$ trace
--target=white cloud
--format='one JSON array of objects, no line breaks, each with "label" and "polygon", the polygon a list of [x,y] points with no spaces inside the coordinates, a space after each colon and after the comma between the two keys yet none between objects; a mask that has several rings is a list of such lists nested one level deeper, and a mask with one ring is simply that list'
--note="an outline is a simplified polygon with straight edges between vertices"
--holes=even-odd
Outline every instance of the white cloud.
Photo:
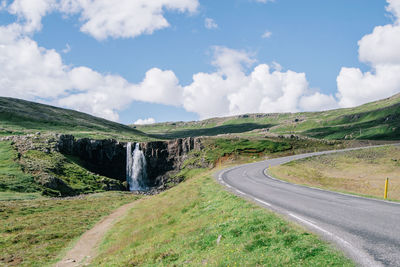
[{"label": "white cloud", "polygon": [[143,81],[139,84],[131,84],[119,75],[103,74],[86,67],[72,67],[64,64],[60,55],[55,50],[39,47],[35,41],[20,32],[24,30],[15,23],[5,27],[0,27],[0,95],[21,98],[31,100],[39,100],[65,107],[68,107],[112,120],[118,120],[118,111],[123,109],[134,100],[171,105],[180,105],[182,98],[182,90],[174,73],[170,71],[162,71],[158,69],[152,69],[147,72]]},{"label": "white cloud", "polygon": [[17,15],[20,20],[24,21],[23,30],[27,33],[31,33],[40,30],[42,27],[41,18],[51,11],[56,7],[56,0],[15,0],[12,4],[8,6],[8,12],[14,15]]},{"label": "white cloud", "polygon": [[[370,65],[372,70],[364,73],[359,68],[342,68],[337,79],[339,103],[341,107],[351,107],[387,97],[400,92],[400,25],[397,23],[383,26],[376,26],[372,33],[365,36],[359,41],[359,57],[361,61]],[[395,17],[398,22],[400,11],[400,0],[387,0],[389,4],[387,8]]]},{"label": "white cloud", "polygon": [[328,110],[338,108],[338,104],[335,98],[331,95],[326,95],[319,92],[315,92],[314,94],[310,95],[303,96],[300,100],[299,107],[300,105],[301,110],[306,111],[313,111]]},{"label": "white cloud", "polygon": [[157,68],[153,68],[148,71],[147,72],[144,79],[140,84],[134,85],[129,89],[130,98],[135,100],[153,103],[165,104],[166,105],[180,106],[183,100],[182,96],[183,94],[183,89],[179,84],[179,80],[175,75],[173,71],[168,70],[164,71]]},{"label": "white cloud", "polygon": [[60,96],[68,89],[67,80],[68,81],[66,67],[62,64],[62,60],[59,54],[54,50],[46,50],[38,47],[37,43],[27,37],[20,36],[17,25],[12,25],[8,27],[0,27],[0,91],[2,95],[31,99],[36,97],[49,98]]},{"label": "white cloud", "polygon": [[132,124],[139,125],[145,125],[157,123],[156,122],[154,118],[149,118],[145,119],[139,119]]},{"label": "white cloud", "polygon": [[[39,46],[35,41],[21,33],[22,28],[15,24],[0,28],[0,94],[6,96],[17,97],[30,100],[39,100],[85,112],[112,120],[118,120],[118,112],[126,107],[134,101],[139,101],[184,107],[188,111],[196,112],[202,118],[253,112],[276,112],[298,111],[304,109],[305,103],[313,101],[303,98],[311,94],[305,74],[291,71],[282,72],[279,64],[275,63],[271,66],[261,63],[250,70],[255,61],[248,53],[221,47],[214,47],[215,56],[212,63],[216,68],[215,72],[194,74],[192,83],[186,86],[182,86],[173,71],[155,68],[148,70],[142,82],[135,84],[130,83],[119,75],[103,74],[83,66],[74,67],[65,65],[59,53]],[[325,95],[316,95],[311,99],[316,103],[326,103],[316,98],[327,99]]]},{"label": "white cloud", "polygon": [[61,10],[67,13],[79,13],[84,23],[80,30],[100,40],[110,37],[115,38],[132,38],[144,34],[151,34],[155,31],[170,26],[164,15],[164,10],[172,10],[180,12],[196,12],[198,5],[198,0],[134,0],[119,0],[117,5],[115,2],[107,0],[61,0],[62,5]]},{"label": "white cloud", "polygon": [[267,31],[263,33],[261,37],[265,39],[270,38],[272,36],[272,32],[268,31]]},{"label": "white cloud", "polygon": [[15,0],[12,4],[8,6],[8,11],[12,14],[17,15],[21,21],[24,21],[24,28],[25,32],[32,32],[40,30],[42,26],[41,21],[43,16],[49,13],[56,11],[66,14],[79,14],[80,19],[83,23],[80,30],[99,40],[102,40],[110,37],[115,38],[133,38],[143,34],[152,34],[153,32],[170,26],[168,21],[164,16],[165,11],[176,11],[182,13],[188,12],[192,13],[196,11],[199,5],[198,0],[127,0],[119,0],[117,5],[114,1],[104,0]]},{"label": "white cloud", "polygon": [[389,4],[386,9],[387,9],[388,12],[392,13],[395,17],[398,23],[399,20],[400,22],[400,1],[398,0],[387,0],[387,1]]},{"label": "white cloud", "polygon": [[[75,109],[113,120],[118,120],[118,112],[126,107],[134,101],[139,101],[184,107],[188,111],[195,112],[202,118],[258,112],[285,112],[308,111],[353,106],[392,95],[400,91],[400,31],[398,22],[389,25],[376,27],[372,33],[362,38],[359,43],[359,56],[361,61],[371,65],[372,70],[364,73],[358,68],[343,68],[337,78],[338,90],[336,96],[322,94],[310,88],[305,74],[283,69],[278,63],[255,65],[256,61],[249,53],[222,47],[214,47],[214,59],[212,63],[216,68],[214,72],[193,74],[193,82],[185,86],[181,84],[173,71],[154,68],[148,70],[141,83],[133,84],[118,75],[100,73],[84,66],[69,66],[64,64],[60,55],[54,50],[40,47],[29,35],[41,28],[41,17],[55,9],[72,14],[79,14],[84,22],[82,29],[99,39],[110,37],[132,37],[153,31],[169,25],[163,16],[164,10],[177,10],[181,12],[194,12],[198,5],[197,0],[176,0],[130,1],[124,0],[119,3],[131,12],[130,7],[144,12],[139,17],[129,16],[119,7],[110,7],[109,14],[105,11],[110,3],[104,0],[61,0],[56,8],[53,1],[47,0],[30,1],[26,0],[17,0],[5,8],[20,17],[20,22],[0,27],[0,95],[43,101]],[[388,0],[389,4],[388,10],[398,17],[400,0]],[[134,21],[142,15],[147,17],[137,26]],[[137,8],[136,3],[144,4]],[[114,19],[108,16],[114,14]],[[128,27],[134,23],[135,27]]]},{"label": "white cloud", "polygon": [[206,18],[205,21],[205,27],[208,29],[217,29],[218,27],[217,23],[211,18]]},{"label": "white cloud", "polygon": [[342,68],[342,69],[337,79],[339,103],[341,107],[351,107],[388,97],[400,92],[400,64],[388,65],[383,64],[374,67],[374,72],[369,72],[363,73],[359,68]]},{"label": "white cloud", "polygon": [[222,47],[215,47],[215,58],[213,63],[216,67],[216,72],[210,73],[198,73],[193,76],[193,82],[184,88],[184,100],[183,105],[186,110],[199,114],[201,118],[207,118],[215,116],[222,116],[261,112],[294,112],[306,109],[306,103],[312,103],[311,109],[315,109],[319,110],[325,107],[328,101],[331,107],[335,106],[335,102],[332,96],[327,96],[320,93],[313,95],[309,87],[305,74],[291,71],[282,72],[280,67],[271,70],[270,66],[266,64],[260,64],[254,67],[248,75],[247,73],[248,67],[255,62],[247,53]]}]

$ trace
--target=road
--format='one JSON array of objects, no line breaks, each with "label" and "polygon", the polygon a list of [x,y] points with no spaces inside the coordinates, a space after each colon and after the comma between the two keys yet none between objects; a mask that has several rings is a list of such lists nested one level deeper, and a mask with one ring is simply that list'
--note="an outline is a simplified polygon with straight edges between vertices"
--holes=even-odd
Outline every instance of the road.
[{"label": "road", "polygon": [[275,166],[294,160],[319,155],[344,151],[353,149],[320,152],[267,160],[262,162],[247,164],[224,170],[216,175],[217,179],[231,191],[236,194],[245,198],[250,199],[265,207],[281,214],[293,221],[301,224],[313,232],[318,234],[327,240],[333,242],[358,264],[362,266],[400,266],[400,203],[377,200],[327,191],[289,183],[275,179],[267,174],[266,167]]}]

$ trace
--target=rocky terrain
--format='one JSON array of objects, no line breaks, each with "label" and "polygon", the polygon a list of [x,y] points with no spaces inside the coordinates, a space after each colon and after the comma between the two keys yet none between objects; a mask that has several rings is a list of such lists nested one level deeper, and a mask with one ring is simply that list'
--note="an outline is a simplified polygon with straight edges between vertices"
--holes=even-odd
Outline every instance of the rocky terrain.
[{"label": "rocky terrain", "polygon": [[[113,139],[95,140],[86,138],[76,139],[73,135],[55,134],[42,134],[38,131],[36,134],[2,137],[0,141],[10,141],[12,146],[18,151],[18,160],[24,172],[32,174],[35,180],[43,189],[43,194],[55,196],[70,196],[85,193],[106,190],[127,190],[126,175],[126,142],[119,142]],[[200,151],[202,147],[201,138],[185,138],[175,140],[140,143],[140,147],[143,151],[147,162],[147,185],[150,189],[150,193],[156,193],[182,181],[177,174],[192,151]]]}]

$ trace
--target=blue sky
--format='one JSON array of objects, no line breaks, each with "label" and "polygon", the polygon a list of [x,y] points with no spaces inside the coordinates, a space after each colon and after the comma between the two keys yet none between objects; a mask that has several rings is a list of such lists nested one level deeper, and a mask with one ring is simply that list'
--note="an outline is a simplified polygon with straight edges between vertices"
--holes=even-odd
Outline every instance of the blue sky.
[{"label": "blue sky", "polygon": [[[34,73],[30,81],[12,88],[0,82],[0,94],[53,104],[79,110],[125,123],[131,123],[141,119],[153,118],[156,122],[204,119],[208,117],[232,115],[247,112],[288,112],[352,106],[381,98],[400,91],[400,85],[395,81],[386,89],[372,88],[369,93],[356,99],[349,98],[359,93],[350,91],[360,86],[361,93],[368,72],[379,75],[379,66],[369,59],[380,55],[360,55],[358,42],[365,36],[372,34],[375,27],[381,25],[392,25],[398,27],[396,10],[399,6],[399,0],[338,0],[332,1],[310,0],[277,0],[265,3],[249,0],[186,0],[186,6],[178,6],[168,9],[168,0],[160,0],[163,17],[170,25],[156,30],[149,34],[137,34],[133,36],[122,36],[121,29],[112,28],[107,36],[95,36],[96,29],[82,30],[82,25],[91,19],[84,15],[84,7],[77,11],[48,7],[44,12],[43,5],[55,5],[56,0],[35,0],[28,5],[26,0],[16,1],[3,1],[0,22],[3,29],[13,24],[25,26],[32,23],[32,29],[17,30],[20,35],[6,45],[15,46],[24,37],[37,44],[40,56],[33,58],[31,62],[46,60],[43,55],[49,51],[54,51],[63,61],[57,66],[66,73],[56,75],[65,88],[56,93],[49,93],[52,89],[42,90],[41,84],[35,85],[36,89],[25,95],[23,87],[36,82]],[[106,86],[98,82],[83,87],[84,81],[70,82],[69,73],[79,67],[84,67],[104,77],[122,78],[126,84],[120,86],[113,92],[113,82],[104,81],[108,89],[100,89]],[[252,82],[247,81],[257,66],[268,64],[271,70],[260,73],[272,74],[274,61],[282,67],[275,67],[276,75],[267,79],[256,79],[275,85],[254,87]],[[155,67],[168,77],[165,83],[160,82],[159,75],[149,78],[151,86],[142,86],[146,73]],[[338,76],[349,77],[343,67],[359,69],[363,76],[337,82]],[[221,92],[219,97],[213,98],[214,83],[223,87],[236,88]],[[93,109],[90,100],[101,92],[104,103]],[[297,98],[284,100],[286,83],[290,88],[299,86],[289,94],[298,94]],[[216,63],[220,59],[238,67],[227,74],[226,66]],[[193,82],[193,74],[208,73],[200,82]],[[209,29],[205,27],[205,19],[212,19],[217,27]],[[163,88],[153,93],[161,92],[163,96],[153,100],[152,93],[153,88]],[[10,57],[1,53],[9,53],[0,49],[0,60],[7,63]],[[31,70],[22,70],[23,66],[15,66],[17,71],[21,70],[21,75],[31,75]],[[135,98],[135,90],[146,91],[143,96]],[[69,97],[73,95],[87,98],[88,102]],[[12,80],[11,74],[3,73],[3,79]],[[40,20],[30,12],[25,10],[37,10]],[[212,81],[212,74],[219,75],[218,82]],[[111,19],[120,15],[117,10],[115,14],[109,14]],[[296,74],[294,78],[287,74],[288,70]],[[40,8],[29,6],[36,1]],[[265,32],[271,32],[268,38],[262,37]],[[45,83],[49,77],[38,77]],[[182,94],[182,100],[176,101],[167,98],[180,98]],[[204,95],[197,94],[198,90],[205,90]],[[266,98],[261,102],[255,102],[257,98]],[[386,11],[387,6],[393,7],[391,12]],[[131,15],[136,16],[134,6]],[[366,40],[366,46],[374,42]],[[249,95],[249,101],[241,101]],[[115,101],[104,100],[116,97]],[[78,77],[89,77],[84,73]],[[104,112],[105,107],[110,107],[109,111]],[[129,90],[129,96],[123,95]]]}]

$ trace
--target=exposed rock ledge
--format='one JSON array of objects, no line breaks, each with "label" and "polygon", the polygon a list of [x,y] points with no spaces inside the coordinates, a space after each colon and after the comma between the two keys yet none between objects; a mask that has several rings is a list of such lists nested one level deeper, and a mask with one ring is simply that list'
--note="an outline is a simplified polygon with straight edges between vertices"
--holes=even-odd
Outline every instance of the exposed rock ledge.
[{"label": "exposed rock ledge", "polygon": [[[113,139],[105,140],[93,140],[85,138],[76,140],[74,136],[70,135],[60,135],[57,144],[56,149],[60,152],[65,154],[77,156],[87,164],[86,168],[95,173],[122,181],[126,181],[126,147],[127,143],[119,142]],[[158,141],[139,144],[144,153],[147,162],[148,186],[153,188],[162,186],[168,181],[168,177],[174,172],[178,171],[182,166],[183,162],[187,159],[189,152],[193,150],[202,150],[201,138],[186,138],[167,141]]]}]

